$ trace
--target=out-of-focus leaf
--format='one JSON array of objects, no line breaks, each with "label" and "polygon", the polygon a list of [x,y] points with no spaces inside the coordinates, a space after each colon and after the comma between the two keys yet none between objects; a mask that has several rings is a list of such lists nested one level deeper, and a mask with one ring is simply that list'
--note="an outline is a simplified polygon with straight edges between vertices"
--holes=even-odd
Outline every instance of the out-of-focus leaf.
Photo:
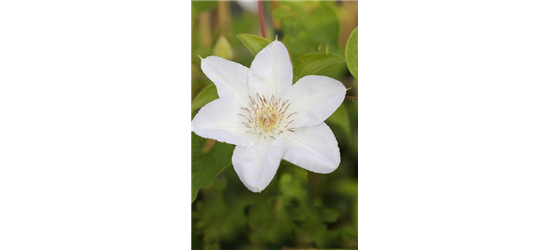
[{"label": "out-of-focus leaf", "polygon": [[193,4],[196,11],[198,13],[205,11],[207,11],[215,8],[216,6],[217,8],[217,0],[193,0],[192,3]]},{"label": "out-of-focus leaf", "polygon": [[225,37],[221,35],[214,46],[213,51],[213,55],[218,56],[224,58],[228,60],[233,60],[234,54],[233,50],[229,42]]},{"label": "out-of-focus leaf", "polygon": [[351,73],[354,77],[358,79],[358,26],[351,34],[347,42],[345,54],[348,68]]},{"label": "out-of-focus leaf", "polygon": [[293,175],[289,173],[283,173],[280,178],[280,193],[281,193],[280,197],[285,200],[297,199],[300,200],[304,198],[306,194],[305,191],[302,186],[302,181],[297,178]]},{"label": "out-of-focus leaf", "polygon": [[340,216],[340,212],[339,211],[334,209],[324,208],[322,211],[322,217],[325,222],[333,223],[333,222],[337,221]]},{"label": "out-of-focus leaf", "polygon": [[355,198],[358,194],[358,180],[355,180],[347,179],[345,180],[337,180],[332,183],[334,188],[329,191],[336,194],[350,197]]},{"label": "out-of-focus leaf", "polygon": [[231,165],[231,158],[234,148],[234,146],[225,143],[217,142],[213,146],[207,144],[208,140],[200,137],[193,133],[192,136],[192,174],[191,178],[192,196],[192,201],[195,200],[199,189],[211,185],[215,179],[217,175],[221,173],[225,168]]},{"label": "out-of-focus leaf", "polygon": [[351,127],[348,113],[345,105],[343,103],[326,121],[327,123],[332,124],[338,126],[344,131],[346,136],[347,136],[347,139],[350,139],[351,135]]},{"label": "out-of-focus leaf", "polygon": [[301,56],[297,58],[297,66],[294,70],[294,82],[298,80],[302,77],[308,75],[314,75],[326,68],[332,65],[340,63],[345,63],[345,57],[332,53],[316,53],[312,52],[314,53],[309,53]]},{"label": "out-of-focus leaf", "polygon": [[219,98],[216,88],[214,84],[207,85],[204,89],[199,92],[192,102],[191,107],[191,112],[196,110],[202,107],[208,103],[214,100]]},{"label": "out-of-focus leaf", "polygon": [[194,99],[199,92],[204,88],[204,86],[200,81],[203,77],[205,78],[204,74],[202,73],[199,65],[192,63],[191,64],[191,82],[192,80],[191,89],[191,98]]},{"label": "out-of-focus leaf", "polygon": [[268,40],[262,37],[250,34],[241,34],[237,35],[237,37],[251,52],[255,55],[270,43],[271,41]]}]

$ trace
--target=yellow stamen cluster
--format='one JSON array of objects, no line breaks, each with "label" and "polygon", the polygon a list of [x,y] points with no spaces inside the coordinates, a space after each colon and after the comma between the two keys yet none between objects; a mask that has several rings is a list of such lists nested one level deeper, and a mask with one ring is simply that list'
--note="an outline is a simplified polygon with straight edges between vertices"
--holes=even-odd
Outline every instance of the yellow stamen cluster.
[{"label": "yellow stamen cluster", "polygon": [[261,134],[265,138],[269,137],[275,139],[276,136],[280,135],[285,131],[294,132],[294,128],[290,127],[293,120],[288,119],[298,112],[296,111],[288,114],[287,111],[290,106],[289,99],[282,102],[280,98],[276,99],[273,95],[269,100],[264,96],[257,94],[255,98],[249,97],[249,102],[247,107],[240,107],[245,112],[238,114],[247,120],[241,123],[249,129],[248,132],[255,132]]}]

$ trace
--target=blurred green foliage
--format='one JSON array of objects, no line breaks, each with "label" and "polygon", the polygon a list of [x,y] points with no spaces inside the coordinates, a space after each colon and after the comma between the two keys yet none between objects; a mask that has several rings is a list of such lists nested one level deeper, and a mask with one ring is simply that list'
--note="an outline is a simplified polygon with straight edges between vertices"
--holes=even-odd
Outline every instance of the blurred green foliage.
[{"label": "blurred green foliage", "polygon": [[[294,249],[305,248],[328,249],[358,249],[358,168],[357,151],[358,121],[357,116],[358,106],[356,101],[346,100],[338,110],[326,121],[335,134],[341,153],[341,164],[337,170],[326,175],[309,172],[283,160],[276,175],[267,188],[260,193],[253,193],[244,186],[236,174],[231,164],[231,158],[234,146],[192,135],[192,249]],[[258,13],[245,11],[237,2],[192,2],[192,95],[191,118],[195,115],[201,107],[218,98],[215,87],[200,69],[200,56],[218,55],[232,60],[248,67],[258,51],[276,38],[284,43],[289,51],[294,70],[294,82],[303,76],[313,74],[330,76],[340,81],[350,89],[346,95],[357,97],[357,81],[348,70],[345,44],[341,44],[341,36],[346,42],[351,33],[341,33],[345,30],[353,31],[357,24],[342,17],[342,9],[345,2],[318,1],[314,2],[283,2],[275,1],[263,2],[267,34],[267,39],[261,37]]]},{"label": "blurred green foliage", "polygon": [[282,40],[288,49],[295,66],[301,67],[294,69],[294,83],[307,72],[302,69],[304,65],[301,61],[309,58],[306,54],[312,53],[313,57],[318,57],[322,53],[313,54],[320,51],[326,52],[326,61],[336,56],[333,53],[331,58],[327,56],[329,50],[336,53],[339,53],[338,39],[339,41],[340,19],[338,16],[338,7],[335,3],[330,1],[312,2],[278,2],[279,6],[273,12],[273,17],[280,21],[280,29],[283,35]]},{"label": "blurred green foliage", "polygon": [[210,10],[216,7],[217,5],[217,1],[192,1],[191,5],[192,11],[199,13],[208,10]]}]

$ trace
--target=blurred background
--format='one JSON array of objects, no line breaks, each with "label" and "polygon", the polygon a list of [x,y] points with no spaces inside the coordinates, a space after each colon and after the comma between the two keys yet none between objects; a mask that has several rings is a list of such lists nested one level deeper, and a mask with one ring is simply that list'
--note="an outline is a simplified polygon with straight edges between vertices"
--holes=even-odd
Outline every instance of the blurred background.
[{"label": "blurred background", "polygon": [[[262,2],[267,40],[272,41],[276,37],[288,47],[294,70],[294,82],[308,72],[305,62],[320,62],[311,59],[330,56],[330,61],[314,74],[327,76],[337,79],[350,89],[347,93],[348,97],[340,107],[326,122],[334,132],[341,152],[341,164],[337,170],[326,175],[309,172],[283,160],[277,173],[267,188],[259,194],[250,192],[238,178],[231,164],[231,156],[235,146],[201,138],[192,133],[192,249],[356,249],[358,241],[358,180],[357,141],[358,81],[350,72],[345,61],[346,42],[358,23],[357,1],[270,1]],[[200,69],[200,56],[217,55],[249,67],[254,55],[236,35],[245,34],[262,35],[257,1],[192,1],[192,94],[191,119],[204,104],[217,98],[215,87]]]}]

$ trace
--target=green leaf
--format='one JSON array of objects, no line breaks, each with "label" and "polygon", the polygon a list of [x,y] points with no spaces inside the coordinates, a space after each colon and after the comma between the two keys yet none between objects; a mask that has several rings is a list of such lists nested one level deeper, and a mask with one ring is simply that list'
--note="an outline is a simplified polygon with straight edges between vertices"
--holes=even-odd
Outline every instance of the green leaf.
[{"label": "green leaf", "polygon": [[192,158],[192,178],[191,182],[192,194],[192,202],[196,199],[199,189],[211,185],[219,174],[227,167],[231,165],[231,157],[235,146],[202,138],[193,133],[192,136],[192,150],[191,154]]},{"label": "green leaf", "polygon": [[270,43],[272,42],[262,37],[250,34],[240,34],[236,36],[251,52],[255,55]]},{"label": "green leaf", "polygon": [[308,75],[312,75],[316,74],[329,66],[340,63],[345,63],[345,57],[332,53],[310,53],[304,55],[297,58],[297,66],[294,70],[294,82],[298,80],[302,77]]},{"label": "green leaf", "polygon": [[345,54],[348,68],[352,75],[357,79],[358,79],[358,26],[351,34],[347,42]]},{"label": "green leaf", "polygon": [[347,111],[346,107],[343,103],[326,121],[328,124],[332,124],[340,127],[344,132],[348,139],[352,138],[351,137],[351,128],[348,111]]},{"label": "green leaf", "polygon": [[191,107],[191,112],[192,112],[202,107],[208,103],[214,100],[219,98],[217,92],[216,88],[214,84],[210,84],[200,91],[197,95],[192,102]]},{"label": "green leaf", "polygon": [[233,50],[229,42],[225,37],[221,35],[217,41],[212,51],[213,55],[221,57],[228,60],[232,60],[234,55]]},{"label": "green leaf", "polygon": [[195,13],[199,13],[203,11],[207,11],[213,9],[217,6],[217,1],[192,1],[191,3],[192,9]]}]

